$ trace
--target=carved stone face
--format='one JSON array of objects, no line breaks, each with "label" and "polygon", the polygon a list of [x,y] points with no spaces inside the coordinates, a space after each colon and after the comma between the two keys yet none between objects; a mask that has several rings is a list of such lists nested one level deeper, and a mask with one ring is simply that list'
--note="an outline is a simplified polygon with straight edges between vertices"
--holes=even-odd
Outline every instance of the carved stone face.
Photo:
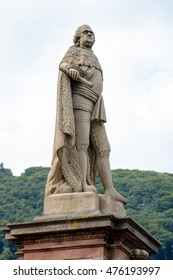
[{"label": "carved stone face", "polygon": [[80,47],[82,47],[86,48],[91,49],[95,41],[95,37],[93,32],[90,27],[86,27],[88,26],[84,27],[81,31],[80,42]]}]

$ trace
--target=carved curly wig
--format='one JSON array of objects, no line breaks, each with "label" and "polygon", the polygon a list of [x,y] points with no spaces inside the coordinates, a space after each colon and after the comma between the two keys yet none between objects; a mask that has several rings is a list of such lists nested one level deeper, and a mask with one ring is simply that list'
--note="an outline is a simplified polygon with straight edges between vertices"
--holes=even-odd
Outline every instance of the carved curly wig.
[{"label": "carved curly wig", "polygon": [[[79,27],[78,27],[76,31],[73,39],[73,43],[77,46],[79,46],[80,36],[81,38],[81,32],[86,29],[92,30],[90,26],[88,25],[83,25]],[[94,38],[95,40],[95,37]]]}]

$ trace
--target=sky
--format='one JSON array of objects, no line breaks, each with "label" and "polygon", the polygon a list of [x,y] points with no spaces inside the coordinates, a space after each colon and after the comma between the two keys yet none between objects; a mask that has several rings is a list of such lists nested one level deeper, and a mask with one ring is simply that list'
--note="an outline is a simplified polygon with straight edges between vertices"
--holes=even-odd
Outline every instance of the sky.
[{"label": "sky", "polygon": [[103,93],[107,117],[106,129],[111,147],[111,169],[134,169],[173,173],[173,35],[173,1],[165,0],[78,0],[0,0],[0,121],[0,160],[6,168],[10,168],[15,176],[19,176],[26,169],[33,166],[51,167],[55,120],[57,78],[58,74],[58,65],[69,46],[73,44],[73,36],[76,29],[83,24],[89,24],[95,33],[96,41],[92,49],[102,65],[104,76],[104,86]]}]

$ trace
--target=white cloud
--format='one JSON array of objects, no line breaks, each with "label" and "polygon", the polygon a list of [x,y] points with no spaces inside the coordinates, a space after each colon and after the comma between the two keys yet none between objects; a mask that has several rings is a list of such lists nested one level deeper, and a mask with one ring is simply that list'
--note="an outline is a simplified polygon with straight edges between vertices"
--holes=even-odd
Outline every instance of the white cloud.
[{"label": "white cloud", "polygon": [[96,41],[94,51],[102,64],[104,72],[104,97],[106,106],[108,122],[106,126],[112,149],[111,160],[112,168],[133,168],[172,172],[172,146],[173,136],[172,122],[173,116],[172,109],[173,75],[173,38],[172,31],[171,2],[126,0],[122,1],[72,1],[42,1],[38,0],[32,1],[6,0],[3,5],[1,12],[0,23],[3,28],[1,35],[0,54],[2,63],[0,67],[0,91],[1,99],[0,117],[3,121],[0,125],[1,141],[0,160],[16,174],[23,172],[25,168],[36,165],[49,166],[51,161],[55,117],[56,87],[58,64],[66,50],[72,42],[74,30],[81,24],[87,23],[92,26],[96,35]]}]

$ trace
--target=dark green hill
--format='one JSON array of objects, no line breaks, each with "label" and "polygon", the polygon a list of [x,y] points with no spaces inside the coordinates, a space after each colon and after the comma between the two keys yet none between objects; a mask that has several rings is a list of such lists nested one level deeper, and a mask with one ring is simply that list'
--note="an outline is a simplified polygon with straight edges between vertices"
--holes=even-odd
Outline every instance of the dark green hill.
[{"label": "dark green hill", "polygon": [[[0,168],[0,227],[4,226],[8,223],[21,222],[33,219],[36,216],[42,214],[43,208],[44,190],[49,168],[37,167],[32,167],[27,169],[18,177],[12,175],[11,170],[4,169]],[[0,231],[0,259],[14,259],[15,257],[14,253],[16,249],[14,245],[4,241],[4,235]]]},{"label": "dark green hill", "polygon": [[[119,192],[128,199],[128,203],[126,207],[127,215],[131,217],[148,231],[163,244],[163,248],[159,249],[159,254],[153,256],[154,259],[169,259],[173,260],[173,174],[161,173],[150,171],[128,170],[119,169],[111,171],[112,173],[114,184]],[[0,172],[0,227],[4,227],[7,223],[20,222],[30,220],[36,216],[42,214],[43,209],[44,191],[49,168],[39,167],[32,167],[27,169],[18,177],[13,175],[10,169],[6,169],[1,165]],[[16,249],[14,245],[4,241],[4,236],[2,232],[0,234],[0,259],[14,259],[15,257],[14,253]],[[100,193],[104,192],[99,179],[97,178],[97,186]]]}]

